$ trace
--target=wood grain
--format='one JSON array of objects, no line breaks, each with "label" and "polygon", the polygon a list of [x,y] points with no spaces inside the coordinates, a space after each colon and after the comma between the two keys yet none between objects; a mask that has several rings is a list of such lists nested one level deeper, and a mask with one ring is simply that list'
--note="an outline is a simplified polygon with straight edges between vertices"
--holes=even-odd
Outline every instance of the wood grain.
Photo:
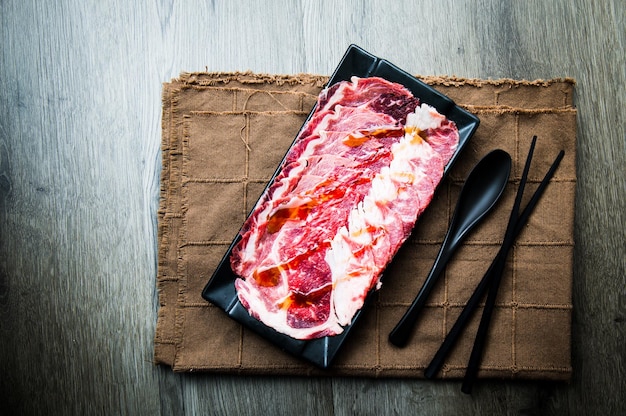
[{"label": "wood grain", "polygon": [[[571,0],[503,2],[497,0],[394,2],[384,0],[344,2],[303,0],[289,2],[255,1],[124,2],[119,0],[34,2],[3,0],[0,5],[0,375],[1,414],[417,414],[626,414],[626,293],[625,232],[626,86],[626,9],[620,0],[597,1]],[[312,378],[263,378],[177,374],[151,364],[156,316],[156,211],[158,206],[161,84],[185,71],[240,71],[330,74],[349,43],[355,43],[419,75],[456,75],[473,78],[535,78],[574,77],[577,81],[578,139],[573,338],[574,379],[571,384],[500,382],[482,382],[472,397],[464,396],[457,382]]]}]

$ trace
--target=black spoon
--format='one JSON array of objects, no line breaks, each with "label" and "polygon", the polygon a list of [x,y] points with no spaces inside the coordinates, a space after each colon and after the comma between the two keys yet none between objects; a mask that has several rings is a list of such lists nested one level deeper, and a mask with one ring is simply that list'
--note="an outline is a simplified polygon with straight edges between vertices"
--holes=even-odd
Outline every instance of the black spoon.
[{"label": "black spoon", "polygon": [[507,152],[497,149],[486,155],[473,169],[467,178],[459,196],[452,220],[437,257],[431,271],[417,296],[403,317],[389,335],[389,341],[399,347],[405,346],[412,332],[414,324],[437,280],[455,250],[466,235],[493,207],[502,194],[508,180],[511,168],[511,157]]}]

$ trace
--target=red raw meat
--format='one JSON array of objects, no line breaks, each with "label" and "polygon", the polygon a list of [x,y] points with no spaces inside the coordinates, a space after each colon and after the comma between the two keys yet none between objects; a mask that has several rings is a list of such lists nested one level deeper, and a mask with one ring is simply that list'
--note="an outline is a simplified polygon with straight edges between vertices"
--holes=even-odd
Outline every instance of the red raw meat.
[{"label": "red raw meat", "polygon": [[241,240],[232,250],[231,267],[239,277],[235,282],[238,298],[251,315],[280,332],[298,339],[308,339],[339,334],[362,306],[368,292],[380,286],[380,275],[410,233],[416,220],[429,203],[442,176],[444,167],[455,151],[459,136],[455,125],[428,105],[422,104],[404,87],[377,77],[353,79],[338,83],[320,93],[315,112],[297,137],[272,184],[260,199],[241,230]]}]

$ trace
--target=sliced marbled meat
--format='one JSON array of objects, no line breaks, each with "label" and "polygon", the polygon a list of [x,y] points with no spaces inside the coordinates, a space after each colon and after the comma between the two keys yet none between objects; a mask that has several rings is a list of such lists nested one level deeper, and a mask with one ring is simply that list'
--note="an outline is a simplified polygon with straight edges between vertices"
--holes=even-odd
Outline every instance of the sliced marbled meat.
[{"label": "sliced marbled meat", "polygon": [[260,199],[242,228],[240,241],[232,250],[231,267],[239,277],[235,282],[238,298],[251,315],[280,332],[298,339],[308,339],[339,334],[351,321],[370,291],[379,287],[381,273],[410,233],[416,220],[430,202],[443,174],[444,167],[456,149],[459,135],[455,125],[429,106],[422,104],[404,87],[379,78],[355,78],[348,82],[340,82],[321,93],[314,113],[294,142],[272,184]]}]

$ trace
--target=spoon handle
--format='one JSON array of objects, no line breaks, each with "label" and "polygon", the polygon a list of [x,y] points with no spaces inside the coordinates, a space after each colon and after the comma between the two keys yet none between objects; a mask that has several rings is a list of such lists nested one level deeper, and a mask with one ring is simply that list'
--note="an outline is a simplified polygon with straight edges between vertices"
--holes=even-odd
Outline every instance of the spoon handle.
[{"label": "spoon handle", "polygon": [[445,267],[459,241],[458,239],[449,241],[449,232],[445,238],[432,268],[430,272],[418,294],[404,315],[389,335],[389,341],[400,348],[406,345],[410,337],[417,318],[424,307],[427,299],[439,276]]}]

